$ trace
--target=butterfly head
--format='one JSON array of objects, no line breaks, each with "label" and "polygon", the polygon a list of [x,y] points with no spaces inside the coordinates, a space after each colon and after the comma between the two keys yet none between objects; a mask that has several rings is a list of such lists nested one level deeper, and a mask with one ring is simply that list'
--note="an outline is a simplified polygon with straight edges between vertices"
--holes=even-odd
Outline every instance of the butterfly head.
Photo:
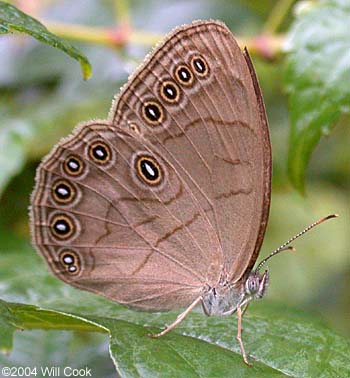
[{"label": "butterfly head", "polygon": [[257,271],[252,271],[249,275],[245,283],[245,293],[247,297],[251,297],[251,299],[259,299],[263,297],[266,292],[267,288],[269,284],[269,274],[268,270],[264,270],[266,271],[262,274]]}]

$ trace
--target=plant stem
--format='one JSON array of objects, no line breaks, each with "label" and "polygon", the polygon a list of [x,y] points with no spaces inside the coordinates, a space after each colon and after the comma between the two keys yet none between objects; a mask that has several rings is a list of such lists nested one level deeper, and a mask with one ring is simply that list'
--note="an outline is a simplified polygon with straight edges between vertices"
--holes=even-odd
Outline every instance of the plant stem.
[{"label": "plant stem", "polygon": [[113,43],[109,35],[109,29],[103,28],[92,27],[74,24],[69,24],[58,22],[49,21],[49,22],[44,21],[43,23],[47,28],[51,32],[59,36],[67,39],[85,42],[115,46],[115,43]]},{"label": "plant stem", "polygon": [[130,31],[124,27],[120,28],[102,28],[92,27],[74,24],[69,24],[49,21],[51,22],[44,22],[44,25],[53,33],[61,37],[72,40],[91,43],[106,45],[110,47],[116,48],[125,46],[126,43],[132,43],[146,45],[153,45],[159,41],[163,35],[141,31]]},{"label": "plant stem", "polygon": [[[123,47],[129,43],[150,46],[154,45],[163,38],[162,34],[148,32],[140,30],[133,30],[123,26],[112,28],[102,28],[92,27],[74,24],[69,24],[54,22],[43,22],[50,31],[59,36],[67,39],[89,43],[104,45],[113,48],[118,48]],[[273,59],[281,50],[284,38],[284,35],[276,35],[264,34],[250,38],[238,37],[238,43],[242,48],[247,47],[251,54],[258,55],[266,59]]]},{"label": "plant stem", "polygon": [[116,18],[116,24],[119,25],[123,25],[129,27],[131,26],[130,9],[129,4],[127,0],[114,0],[114,7]]},{"label": "plant stem", "polygon": [[282,23],[284,19],[288,13],[295,0],[281,0],[276,3],[264,25],[263,29],[263,33],[266,34],[273,34],[277,32]]}]

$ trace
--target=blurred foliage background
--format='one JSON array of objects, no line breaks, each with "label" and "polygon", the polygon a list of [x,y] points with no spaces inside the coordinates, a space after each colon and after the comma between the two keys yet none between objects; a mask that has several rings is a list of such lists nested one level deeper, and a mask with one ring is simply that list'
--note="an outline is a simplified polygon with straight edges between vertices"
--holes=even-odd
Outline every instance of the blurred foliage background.
[{"label": "blurred foliage background", "polygon": [[[2,253],[29,243],[28,208],[36,167],[41,159],[60,138],[68,134],[78,122],[95,118],[106,118],[113,98],[129,75],[150,49],[151,44],[175,26],[197,19],[219,19],[225,22],[241,43],[248,42],[263,30],[277,2],[270,0],[215,0],[153,0],[149,1],[131,0],[127,3],[109,0],[20,0],[10,2],[57,31],[61,22],[100,28],[110,27],[129,19],[134,29],[148,32],[143,37],[114,48],[103,43],[86,43],[73,39],[71,43],[85,53],[92,65],[92,78],[86,82],[82,79],[78,64],[60,51],[39,43],[30,37],[22,35],[4,35],[0,37],[0,163],[1,171],[0,192],[0,262]],[[271,282],[267,300],[287,303],[316,314],[327,321],[334,330],[343,335],[350,336],[349,311],[350,262],[349,251],[350,133],[348,116],[340,117],[328,138],[323,138],[313,154],[306,172],[306,195],[302,196],[290,185],[287,172],[287,158],[290,128],[289,112],[284,80],[285,61],[281,51],[270,58],[256,50],[252,46],[252,56],[264,96],[269,120],[273,151],[273,185],[271,215],[261,257],[266,255],[300,230],[320,217],[337,212],[340,217],[320,226],[293,244],[298,250],[294,253],[287,252],[269,262]],[[106,336],[87,333],[54,331],[27,331],[16,335],[11,359],[18,362],[33,361],[55,364],[69,364],[77,358],[92,361],[103,377],[114,376],[114,368],[107,354],[108,346]],[[292,9],[283,18],[275,37],[283,39],[294,17]],[[25,253],[35,254],[34,249],[26,248]],[[261,303],[252,306],[265,306]],[[32,349],[33,344],[40,347]],[[40,265],[38,269],[47,269]]]}]

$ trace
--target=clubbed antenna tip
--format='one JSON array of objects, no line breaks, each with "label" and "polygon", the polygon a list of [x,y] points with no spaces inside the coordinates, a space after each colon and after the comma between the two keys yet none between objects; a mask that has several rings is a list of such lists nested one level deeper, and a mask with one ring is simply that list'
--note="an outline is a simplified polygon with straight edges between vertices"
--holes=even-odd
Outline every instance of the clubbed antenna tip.
[{"label": "clubbed antenna tip", "polygon": [[280,253],[281,252],[287,250],[291,250],[293,251],[297,250],[293,247],[288,245],[295,240],[316,226],[330,219],[338,217],[338,214],[332,214],[325,217],[324,217],[313,223],[297,234],[291,238],[286,242],[261,261],[258,265],[256,269],[257,273],[265,263],[272,257]]}]

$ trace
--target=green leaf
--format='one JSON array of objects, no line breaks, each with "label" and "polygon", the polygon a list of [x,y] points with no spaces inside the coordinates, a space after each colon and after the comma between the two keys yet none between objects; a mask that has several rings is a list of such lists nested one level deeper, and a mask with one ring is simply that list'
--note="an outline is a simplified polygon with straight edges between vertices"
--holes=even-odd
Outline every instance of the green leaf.
[{"label": "green leaf", "polygon": [[288,163],[289,176],[294,186],[300,191],[304,192],[305,170],[312,152],[319,141],[322,135],[328,135],[341,114],[349,112],[350,96],[350,35],[349,31],[350,19],[350,2],[341,0],[324,0],[316,3],[300,13],[294,23],[288,35],[285,48],[288,53],[287,57],[285,77],[287,91],[289,95],[289,104],[291,123],[290,141]]},{"label": "green leaf", "polygon": [[[155,314],[132,311],[93,294],[78,290],[64,284],[50,275],[43,262],[25,241],[16,240],[9,233],[5,235],[1,234],[0,257],[0,297],[7,301],[5,305],[6,311],[0,306],[0,321],[3,326],[3,332],[13,332],[14,328],[33,329],[55,329],[104,332],[108,331],[110,335],[110,353],[122,377],[215,377],[232,376],[233,371],[235,377],[281,377],[285,376],[304,377],[347,377],[350,373],[350,368],[347,361],[350,348],[347,340],[337,335],[314,317],[285,306],[273,304],[267,301],[252,305],[245,316],[243,337],[247,351],[256,359],[251,369],[243,363],[235,337],[236,331],[236,317],[205,317],[200,309],[191,313],[189,317],[171,333],[159,339],[150,339],[147,334],[157,331],[174,320],[178,312]],[[26,305],[14,302],[31,303]]]},{"label": "green leaf", "polygon": [[4,353],[8,352],[12,349],[13,339],[13,335],[17,327],[16,326],[18,320],[15,314],[11,312],[6,302],[0,299],[0,351]]},{"label": "green leaf", "polygon": [[49,32],[47,28],[37,20],[26,14],[10,4],[0,1],[0,34],[15,32],[15,31],[28,34],[35,38],[41,42],[52,46],[63,51],[64,52],[80,63],[84,79],[88,79],[91,75],[91,66],[87,58],[73,46],[68,43],[64,40],[50,32]]},{"label": "green leaf", "polygon": [[0,127],[0,195],[12,177],[22,169],[26,159],[26,154],[25,147],[28,141],[32,139],[34,130],[29,124],[20,120],[12,119],[6,119],[7,123]]}]

